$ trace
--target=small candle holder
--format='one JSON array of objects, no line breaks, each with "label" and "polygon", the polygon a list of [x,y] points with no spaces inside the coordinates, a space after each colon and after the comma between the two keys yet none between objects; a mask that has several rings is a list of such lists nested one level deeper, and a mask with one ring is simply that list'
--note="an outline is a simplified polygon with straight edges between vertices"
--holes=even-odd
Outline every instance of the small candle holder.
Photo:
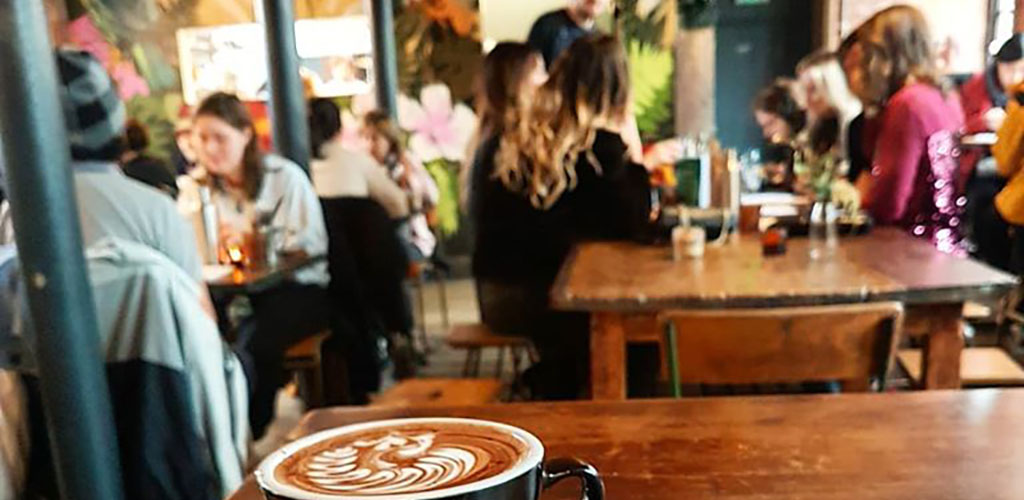
[{"label": "small candle holder", "polygon": [[243,269],[246,265],[246,256],[241,246],[236,244],[225,246],[225,255],[228,263],[238,269]]},{"label": "small candle holder", "polygon": [[761,235],[762,254],[765,256],[776,256],[785,254],[787,249],[786,243],[788,235],[785,229],[776,227],[772,227],[765,230]]}]

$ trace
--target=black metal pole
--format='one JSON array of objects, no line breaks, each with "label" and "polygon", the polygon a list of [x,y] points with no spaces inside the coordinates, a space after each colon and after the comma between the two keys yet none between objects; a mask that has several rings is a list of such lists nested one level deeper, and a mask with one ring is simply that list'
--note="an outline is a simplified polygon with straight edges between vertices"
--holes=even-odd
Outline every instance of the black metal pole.
[{"label": "black metal pole", "polygon": [[380,109],[387,112],[393,119],[397,117],[397,85],[398,81],[393,7],[392,0],[368,0],[371,5],[371,11],[377,102]]},{"label": "black metal pole", "polygon": [[70,153],[58,96],[55,62],[47,36],[47,29],[42,2],[35,0],[3,0],[0,7],[0,83],[0,130],[18,251],[36,337],[32,347],[39,371],[39,384],[62,499],[117,500],[123,498],[116,436],[99,342],[96,314],[88,280],[70,168]]},{"label": "black metal pole", "polygon": [[273,139],[276,150],[282,155],[297,163],[308,172],[310,158],[308,125],[306,119],[306,104],[299,72],[299,59],[296,48],[294,29],[294,9],[292,0],[263,0],[264,12],[264,24],[267,42],[268,70],[270,81],[270,115],[273,128]]}]

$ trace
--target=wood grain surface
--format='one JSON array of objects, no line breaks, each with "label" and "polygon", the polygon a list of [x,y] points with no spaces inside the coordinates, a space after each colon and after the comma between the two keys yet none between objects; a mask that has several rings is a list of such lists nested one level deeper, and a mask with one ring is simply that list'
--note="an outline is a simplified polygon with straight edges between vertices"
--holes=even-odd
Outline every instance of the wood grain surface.
[{"label": "wood grain surface", "polygon": [[793,306],[893,300],[909,304],[955,303],[1003,294],[1016,285],[1016,278],[975,261],[948,256],[937,251],[928,243],[891,228],[880,228],[865,236],[842,238],[834,256],[811,260],[806,237],[790,239],[785,256],[762,257],[760,243],[755,237],[742,237],[721,247],[708,247],[702,259],[673,262],[670,248],[617,242],[586,243],[576,248],[565,264],[551,294],[554,307],[568,310],[637,312],[682,308],[724,308]]},{"label": "wood grain surface", "polygon": [[[326,409],[309,413],[295,432],[294,437],[345,424],[396,417],[449,416],[482,418],[516,425],[535,433],[545,444],[548,457],[575,456],[594,464],[603,475],[609,499],[655,500],[720,498],[773,500],[964,499],[1008,500],[1021,498],[1024,487],[1024,442],[1018,429],[1024,418],[1024,389],[990,390],[946,391],[818,396],[740,397],[681,400],[513,404],[439,409]],[[545,500],[579,498],[575,484],[561,484],[543,496]],[[256,500],[262,498],[251,478],[232,500]]]}]

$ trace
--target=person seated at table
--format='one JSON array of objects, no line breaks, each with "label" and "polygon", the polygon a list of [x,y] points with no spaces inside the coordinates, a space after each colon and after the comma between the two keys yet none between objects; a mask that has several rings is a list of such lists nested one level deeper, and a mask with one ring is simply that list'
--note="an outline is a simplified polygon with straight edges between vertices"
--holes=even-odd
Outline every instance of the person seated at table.
[{"label": "person seated at table", "polygon": [[1021,104],[1024,100],[1024,84],[1020,84],[1016,88],[1009,91],[1010,98],[1007,105],[1007,114],[997,133],[997,142],[991,148],[1001,178],[1005,179],[1005,185],[993,199],[993,215],[1006,232],[1004,253],[1006,261],[1003,268],[1018,275],[1024,275],[1024,108]]},{"label": "person seated at table", "polygon": [[311,137],[311,149],[314,159],[311,163],[311,175],[316,192],[321,198],[344,197],[370,198],[384,207],[392,219],[403,219],[409,215],[408,199],[404,191],[387,174],[373,158],[363,153],[345,148],[341,142],[342,126],[339,107],[329,99],[317,98],[309,101],[308,121]]},{"label": "person seated at table", "polygon": [[[1005,185],[1005,179],[996,172],[988,151],[981,148],[965,148],[960,159],[961,179],[964,183],[967,201],[967,219],[970,223],[971,237],[976,247],[974,255],[992,265],[1002,269],[1009,269],[1010,253],[1009,229],[997,212],[994,203],[995,196]],[[961,89],[962,104],[966,120],[964,131],[966,135],[998,131],[1007,116],[1006,110],[1013,87],[1024,81],[1024,34],[1017,33],[1004,42],[991,64],[983,71],[973,76]]]},{"label": "person seated at table", "polygon": [[758,92],[753,104],[753,112],[756,120],[761,129],[766,143],[764,147],[765,178],[761,189],[771,191],[791,191],[793,182],[793,145],[806,124],[806,115],[799,105],[793,93],[792,83],[784,80],[779,80]]},{"label": "person seated at table", "polygon": [[402,141],[402,134],[387,114],[381,111],[370,111],[364,118],[363,135],[369,145],[371,155],[406,192],[409,202],[410,217],[407,224],[401,227],[404,242],[411,261],[418,262],[433,257],[437,244],[436,238],[431,230],[427,216],[439,202],[440,194],[437,184],[420,161],[407,151]]},{"label": "person seated at table", "polygon": [[[84,246],[89,247],[102,240],[111,237],[143,244],[163,254],[180,267],[199,284],[201,305],[213,317],[213,306],[202,278],[200,259],[192,230],[176,209],[173,201],[164,193],[127,177],[117,164],[123,152],[126,111],[113,83],[100,62],[87,52],[61,49],[56,52],[57,66],[62,91],[61,95],[70,145],[73,177]],[[70,88],[87,88],[89,92],[69,92]]]},{"label": "person seated at table", "polygon": [[126,150],[121,156],[121,167],[126,175],[138,181],[149,185],[164,192],[173,198],[177,198],[178,190],[175,176],[170,167],[164,160],[150,155],[146,151],[150,145],[149,135],[144,125],[136,120],[129,120],[126,126],[125,135]]},{"label": "person seated at table", "polygon": [[[554,311],[548,303],[548,292],[560,267],[573,245],[584,240],[645,238],[649,230],[650,186],[646,167],[628,160],[626,145],[619,132],[627,119],[630,84],[626,57],[621,42],[611,36],[596,36],[578,39],[557,62],[518,127],[504,129],[500,135],[486,140],[480,151],[479,168],[488,173],[479,190],[473,214],[476,230],[473,272],[478,281],[483,321],[497,333],[530,337],[540,353],[540,361],[523,377],[536,399],[565,399],[577,397],[586,383],[589,364],[588,323],[587,315]],[[651,158],[651,164],[662,164],[667,158]]]},{"label": "person seated at table", "polygon": [[878,224],[902,227],[916,237],[930,240],[940,251],[958,255],[965,254],[960,229],[964,201],[956,189],[958,172],[956,135],[963,124],[963,115],[955,95],[949,91],[935,64],[927,22],[919,10],[907,6],[895,6],[878,12],[851,34],[852,42],[843,44],[846,51],[842,56],[850,88],[866,108],[880,109],[877,134],[872,147],[873,155],[871,175],[862,185],[863,204]]},{"label": "person seated at table", "polygon": [[485,57],[477,87],[476,106],[479,119],[474,139],[471,143],[468,158],[460,173],[460,204],[469,214],[471,210],[473,191],[482,182],[481,177],[486,178],[486,173],[474,166],[478,158],[476,152],[489,138],[499,135],[507,128],[514,126],[518,121],[522,111],[532,99],[536,91],[547,79],[547,72],[539,53],[527,45],[519,42],[500,42]]},{"label": "person seated at table", "polygon": [[[846,160],[850,157],[849,146],[849,125],[862,111],[862,104],[850,91],[843,71],[836,54],[832,52],[819,52],[806,57],[799,62],[796,68],[799,90],[803,93],[808,125],[808,136],[814,136],[816,131],[830,127],[827,122],[833,119],[837,121],[838,128],[835,135],[833,152],[839,160]],[[849,178],[854,181],[860,172],[848,172]],[[812,144],[812,149],[821,149],[816,147]]]},{"label": "person seated at table", "polygon": [[[196,131],[199,166],[192,174],[193,182],[183,182],[180,200],[188,206],[195,206],[198,184],[203,183],[210,187],[221,225],[221,245],[225,246],[256,240],[253,236],[259,225],[266,223],[281,232],[279,252],[319,257],[327,252],[328,240],[321,206],[308,177],[298,165],[282,157],[260,151],[252,119],[245,105],[233,94],[215,93],[204,99],[197,110],[194,123]],[[254,436],[260,436],[271,419],[276,392],[285,382],[282,360],[286,349],[300,340],[327,329],[328,323],[326,287],[330,279],[324,262],[294,273],[294,279],[264,292],[251,296],[255,323],[251,338],[241,338],[238,346],[252,357],[255,382],[250,408],[250,420]]]}]

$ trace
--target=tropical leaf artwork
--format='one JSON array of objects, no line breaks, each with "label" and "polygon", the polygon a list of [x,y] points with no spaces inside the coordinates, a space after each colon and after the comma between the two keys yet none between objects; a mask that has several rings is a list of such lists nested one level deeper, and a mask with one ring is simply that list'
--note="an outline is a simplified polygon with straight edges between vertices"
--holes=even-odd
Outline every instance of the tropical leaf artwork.
[{"label": "tropical leaf artwork", "polygon": [[172,94],[165,96],[140,96],[134,97],[126,102],[126,106],[128,115],[141,123],[147,128],[149,133],[150,145],[147,152],[155,156],[165,158],[169,157],[174,139],[174,124],[169,120],[167,112],[168,105],[166,101],[180,101],[180,97]]},{"label": "tropical leaf artwork", "polygon": [[646,143],[670,137],[674,134],[674,88],[673,75],[674,61],[672,52],[658,47],[643,44],[637,41],[630,41],[627,48],[630,65],[636,118],[641,137]]},{"label": "tropical leaf artwork", "polygon": [[673,45],[678,33],[679,18],[675,0],[621,0],[619,6],[618,29],[626,44],[631,72],[631,81],[634,93],[634,106],[641,137],[646,143],[674,136],[674,66]]},{"label": "tropical leaf artwork", "polygon": [[436,210],[438,221],[438,227],[442,236],[449,237],[458,232],[460,226],[459,221],[458,194],[458,164],[444,159],[438,159],[425,164],[425,168],[435,181],[439,190],[439,200]]},{"label": "tropical leaf artwork", "polygon": [[401,92],[411,95],[417,95],[422,87],[434,83],[443,83],[451,89],[454,100],[467,101],[472,97],[473,81],[481,66],[483,55],[479,38],[477,12],[465,7],[461,0],[408,0],[406,5],[396,5],[395,26],[399,84]]}]

